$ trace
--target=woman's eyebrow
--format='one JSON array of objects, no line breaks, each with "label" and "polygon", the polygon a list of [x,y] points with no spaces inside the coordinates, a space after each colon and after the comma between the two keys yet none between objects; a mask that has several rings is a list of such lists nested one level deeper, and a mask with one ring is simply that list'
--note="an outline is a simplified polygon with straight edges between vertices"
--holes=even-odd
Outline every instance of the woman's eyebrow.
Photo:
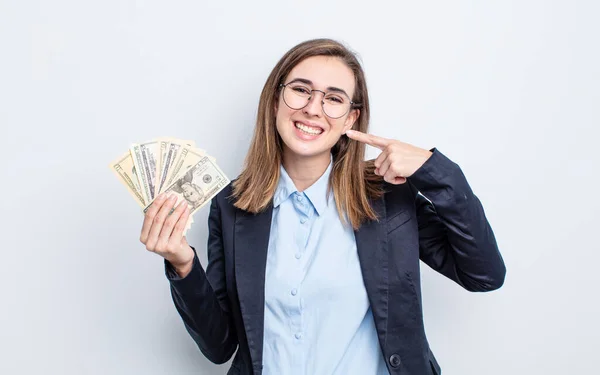
[{"label": "woman's eyebrow", "polygon": [[[288,84],[296,82],[300,82],[308,85],[313,86],[313,82],[309,80],[304,78],[296,78],[292,80],[288,83]],[[327,87],[326,91],[329,92],[333,91],[334,92],[339,92],[344,94],[349,97],[349,95],[343,89],[335,87],[329,86],[331,87]]]}]

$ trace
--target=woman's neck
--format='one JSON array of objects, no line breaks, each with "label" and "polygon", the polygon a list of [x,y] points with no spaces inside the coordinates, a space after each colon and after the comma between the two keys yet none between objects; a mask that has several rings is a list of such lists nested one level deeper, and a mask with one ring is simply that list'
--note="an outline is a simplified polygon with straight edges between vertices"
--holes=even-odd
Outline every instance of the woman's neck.
[{"label": "woman's neck", "polygon": [[289,153],[284,153],[283,160],[283,165],[287,173],[290,177],[299,192],[303,191],[314,184],[323,174],[326,170],[330,162],[331,158],[330,153],[324,153],[320,155],[311,156],[309,157]]}]

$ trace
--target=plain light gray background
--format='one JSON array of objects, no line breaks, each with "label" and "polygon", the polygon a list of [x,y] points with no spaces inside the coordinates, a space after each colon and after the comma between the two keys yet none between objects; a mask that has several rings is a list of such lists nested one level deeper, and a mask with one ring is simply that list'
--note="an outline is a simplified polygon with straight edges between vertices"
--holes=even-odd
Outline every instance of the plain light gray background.
[{"label": "plain light gray background", "polygon": [[[187,333],[172,303],[161,257],[148,253],[138,241],[142,218],[135,203],[107,166],[132,143],[164,135],[192,139],[214,156],[231,179],[239,173],[254,124],[259,94],[270,70],[285,51],[300,41],[315,37],[334,37],[347,43],[361,55],[372,99],[372,133],[429,148],[434,146],[458,163],[483,203],[509,270],[504,288],[488,294],[471,294],[423,265],[424,310],[427,334],[446,375],[565,374],[595,374],[600,333],[598,296],[599,228],[597,128],[600,78],[598,3],[591,1],[490,1],[414,2],[292,1],[230,2],[114,0],[94,1],[0,1],[0,87],[2,240],[0,374],[225,374],[228,366],[215,366],[204,359]],[[199,248],[205,265],[206,209],[198,214],[188,240]]]}]

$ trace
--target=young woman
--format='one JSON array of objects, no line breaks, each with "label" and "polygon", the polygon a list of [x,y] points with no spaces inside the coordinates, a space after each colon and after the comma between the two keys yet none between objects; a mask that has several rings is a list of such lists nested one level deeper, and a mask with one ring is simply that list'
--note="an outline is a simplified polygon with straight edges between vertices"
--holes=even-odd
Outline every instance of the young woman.
[{"label": "young woman", "polygon": [[[434,148],[430,151],[399,141],[368,135],[369,103],[364,73],[354,54],[335,40],[321,39],[300,43],[285,54],[273,69],[262,91],[255,130],[243,171],[238,178],[212,200],[209,218],[208,265],[204,272],[195,251],[182,235],[189,213],[188,205],[174,206],[175,200],[160,196],[146,213],[140,238],[148,250],[163,256],[174,303],[188,331],[204,355],[214,363],[225,363],[237,351],[228,374],[324,374],[393,374],[416,375],[441,373],[424,333],[419,266],[419,259],[469,291],[491,291],[502,286],[506,269],[481,203],[471,189],[460,167]],[[366,143],[382,150],[374,161],[364,162]]]}]

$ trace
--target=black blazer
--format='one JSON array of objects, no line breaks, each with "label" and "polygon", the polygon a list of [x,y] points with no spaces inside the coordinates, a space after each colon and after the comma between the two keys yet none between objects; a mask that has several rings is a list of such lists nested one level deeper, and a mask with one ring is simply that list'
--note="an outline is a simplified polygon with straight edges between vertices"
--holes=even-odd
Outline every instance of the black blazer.
[{"label": "black blazer", "polygon": [[[492,230],[479,200],[472,191],[460,167],[434,148],[432,156],[402,185],[387,184],[384,197],[371,202],[380,220],[366,222],[354,233],[364,281],[372,310],[380,344],[390,374],[417,375],[441,374],[441,370],[428,344],[423,323],[419,260],[470,291],[490,291],[498,288],[504,283],[505,267]],[[238,350],[228,374],[262,374],[265,269],[272,213],[272,205],[265,211],[255,215],[235,208],[230,198],[231,188],[230,184],[212,200],[209,217],[208,266],[204,272],[196,254],[192,271],[183,279],[179,278],[169,263],[165,261],[165,271],[170,283],[173,300],[187,330],[205,356],[214,363],[225,363]]]}]

